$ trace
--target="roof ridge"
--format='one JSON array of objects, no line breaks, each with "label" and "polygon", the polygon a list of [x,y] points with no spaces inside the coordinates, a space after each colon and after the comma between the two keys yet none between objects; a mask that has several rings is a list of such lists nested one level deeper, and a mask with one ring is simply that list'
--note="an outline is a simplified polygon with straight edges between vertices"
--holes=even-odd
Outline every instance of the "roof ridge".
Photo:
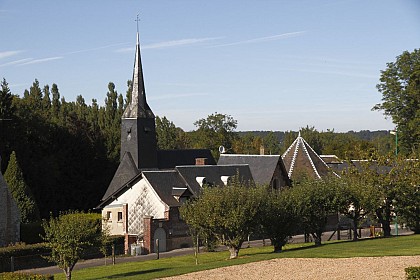
[{"label": "roof ridge", "polygon": [[302,138],[302,141],[303,149],[310,162],[313,169],[318,178],[322,178],[321,177],[318,172],[316,167],[311,157],[312,156],[310,156],[305,144],[307,144],[312,151],[314,152],[313,150],[307,142]]}]

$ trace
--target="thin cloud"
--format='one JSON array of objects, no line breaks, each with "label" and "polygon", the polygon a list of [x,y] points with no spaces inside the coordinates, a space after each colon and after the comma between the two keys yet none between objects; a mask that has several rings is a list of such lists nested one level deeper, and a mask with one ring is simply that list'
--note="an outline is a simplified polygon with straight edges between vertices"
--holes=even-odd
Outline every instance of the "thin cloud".
[{"label": "thin cloud", "polygon": [[0,64],[0,67],[9,66],[15,65],[19,65],[33,60],[33,58],[24,58],[26,59],[21,59],[9,62],[2,64]]},{"label": "thin cloud", "polygon": [[52,57],[40,59],[32,59],[29,61],[19,64],[17,65],[21,66],[25,65],[36,64],[50,61],[62,59],[65,57],[59,56],[56,57]]},{"label": "thin cloud", "polygon": [[213,46],[216,47],[232,46],[236,45],[247,44],[275,41],[290,38],[300,36],[307,32],[305,31],[300,31],[296,32],[292,32],[286,33],[270,36],[257,38],[241,41],[230,43]]},{"label": "thin cloud", "polygon": [[[174,47],[192,45],[219,39],[224,38],[222,37],[211,37],[207,38],[196,38],[184,39],[168,41],[158,43],[142,45],[141,49],[145,50],[146,49],[158,49]],[[115,51],[117,52],[125,52],[132,51],[135,49],[132,47],[128,48],[122,48]]]},{"label": "thin cloud", "polygon": [[15,51],[8,51],[0,52],[0,59],[2,59],[16,55],[22,52],[23,51],[17,50]]}]

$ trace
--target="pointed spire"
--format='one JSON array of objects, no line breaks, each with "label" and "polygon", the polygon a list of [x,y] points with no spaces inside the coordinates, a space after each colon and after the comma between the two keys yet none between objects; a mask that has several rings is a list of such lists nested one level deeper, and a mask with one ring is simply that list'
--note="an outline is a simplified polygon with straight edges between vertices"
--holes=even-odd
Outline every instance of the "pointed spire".
[{"label": "pointed spire", "polygon": [[141,59],[139,38],[139,34],[137,31],[137,37],[135,59],[133,74],[131,100],[123,114],[123,118],[154,118],[154,115],[146,101],[146,96],[143,75]]}]

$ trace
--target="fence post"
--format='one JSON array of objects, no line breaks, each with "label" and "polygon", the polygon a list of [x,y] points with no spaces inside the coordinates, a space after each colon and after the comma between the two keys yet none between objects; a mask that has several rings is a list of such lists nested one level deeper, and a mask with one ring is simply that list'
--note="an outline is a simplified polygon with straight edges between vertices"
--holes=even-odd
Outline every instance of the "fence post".
[{"label": "fence post", "polygon": [[157,259],[159,259],[159,239],[156,239],[156,243],[155,250],[157,254]]},{"label": "fence post", "polygon": [[112,244],[112,264],[115,265],[115,244]]},{"label": "fence post", "polygon": [[14,258],[12,255],[10,258],[11,272],[14,272]]}]

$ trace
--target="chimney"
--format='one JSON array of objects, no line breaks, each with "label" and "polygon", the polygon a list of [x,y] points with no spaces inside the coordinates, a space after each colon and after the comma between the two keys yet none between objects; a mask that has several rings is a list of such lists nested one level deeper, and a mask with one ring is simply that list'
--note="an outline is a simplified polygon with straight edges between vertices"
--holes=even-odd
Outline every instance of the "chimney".
[{"label": "chimney", "polygon": [[199,166],[206,165],[207,165],[207,158],[196,158],[195,161],[195,165],[201,165]]}]

